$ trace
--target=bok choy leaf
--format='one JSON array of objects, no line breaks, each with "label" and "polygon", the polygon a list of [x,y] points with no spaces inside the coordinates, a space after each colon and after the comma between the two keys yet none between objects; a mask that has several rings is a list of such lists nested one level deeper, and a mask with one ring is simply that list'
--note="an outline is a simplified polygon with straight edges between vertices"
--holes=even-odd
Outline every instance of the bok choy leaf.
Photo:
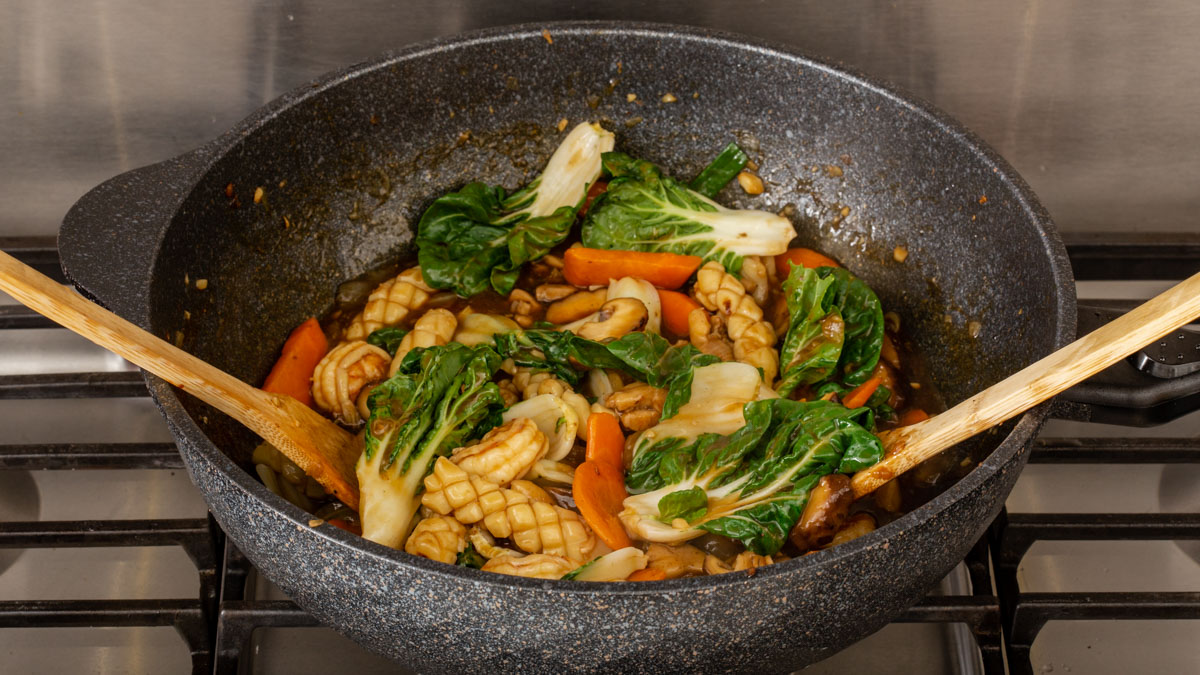
[{"label": "bok choy leaf", "polygon": [[[631,532],[648,541],[679,543],[709,532],[736,539],[760,556],[777,552],[802,514],[810,492],[823,474],[855,472],[877,463],[883,456],[882,442],[868,430],[873,424],[870,409],[849,410],[829,401],[798,402],[783,398],[750,402],[744,406],[745,426],[729,435],[703,434],[690,443],[680,438],[663,438],[636,456],[629,474],[632,488],[654,488],[626,499],[620,519]],[[685,528],[671,522],[678,517],[688,522]]]},{"label": "bok choy leaf", "polygon": [[776,255],[785,252],[796,231],[785,217],[762,211],[729,209],[667,176],[654,164],[617,152],[607,152],[603,158],[604,172],[611,177],[607,190],[592,203],[583,226],[582,239],[584,247],[674,253],[700,256],[706,260],[719,260],[732,274],[740,271],[742,258],[747,255]]},{"label": "bok choy leaf", "polygon": [[568,235],[589,187],[600,174],[602,154],[612,149],[615,137],[598,125],[584,123],[574,128],[551,157],[543,173],[522,189],[507,196],[503,188],[473,182],[434,201],[419,220],[417,236],[418,257],[425,280],[431,287],[451,290],[467,298],[490,288],[505,295],[515,286],[522,265],[543,256]]},{"label": "bok choy leaf", "polygon": [[882,306],[874,291],[863,281],[844,269],[825,267],[815,269],[793,266],[783,288],[789,312],[789,325],[780,351],[781,381],[778,392],[785,396],[800,385],[835,382],[851,386],[860,384],[868,378],[878,363],[884,334]]},{"label": "bok choy leaf", "polygon": [[708,166],[689,183],[688,187],[698,193],[710,199],[714,198],[745,166],[749,159],[743,150],[735,143],[730,142],[722,151]]},{"label": "bok choy leaf", "polygon": [[365,450],[356,468],[361,496],[360,511],[364,538],[395,548],[401,547],[408,535],[423,487],[423,480],[437,456],[447,455],[454,449],[479,436],[494,424],[504,404],[498,386],[490,380],[501,362],[494,350],[486,346],[470,347],[452,343],[445,346],[413,351],[405,358],[396,374],[376,387],[369,398],[370,415],[365,432]]}]

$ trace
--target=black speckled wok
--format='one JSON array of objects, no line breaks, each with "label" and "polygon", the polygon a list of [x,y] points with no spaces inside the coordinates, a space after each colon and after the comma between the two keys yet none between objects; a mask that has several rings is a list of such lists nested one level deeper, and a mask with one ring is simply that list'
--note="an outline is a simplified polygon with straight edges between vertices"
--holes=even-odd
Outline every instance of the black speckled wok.
[{"label": "black speckled wok", "polygon": [[[289,330],[306,317],[329,310],[338,283],[411,252],[414,223],[429,200],[474,178],[515,188],[536,172],[560,139],[558,121],[601,120],[618,134],[618,147],[689,178],[731,139],[756,155],[769,191],[753,200],[732,187],[721,200],[775,210],[793,203],[800,242],[834,255],[870,283],[902,318],[948,404],[957,402],[1069,341],[1075,324],[1074,287],[1063,248],[1045,211],[1011,167],[947,116],[862,76],[756,41],[691,29],[631,24],[562,24],[487,31],[416,46],[334,74],[274,101],[215,141],[189,154],[116,177],[91,191],[68,213],[59,240],[65,271],[84,293],[251,384],[261,382]],[[468,672],[593,670],[650,671],[786,670],[819,660],[876,630],[918,599],[957,563],[995,515],[1026,461],[1029,444],[1047,412],[1042,405],[968,448],[983,463],[922,506],[850,544],[747,573],[639,584],[548,582],[499,576],[410,557],[330,527],[310,528],[309,515],[275,496],[245,469],[256,439],[236,423],[153,376],[148,386],[170,424],[191,473],[221,525],[258,568],[316,617],[365,646],[419,670]],[[897,246],[908,248],[905,263],[892,258]]]}]

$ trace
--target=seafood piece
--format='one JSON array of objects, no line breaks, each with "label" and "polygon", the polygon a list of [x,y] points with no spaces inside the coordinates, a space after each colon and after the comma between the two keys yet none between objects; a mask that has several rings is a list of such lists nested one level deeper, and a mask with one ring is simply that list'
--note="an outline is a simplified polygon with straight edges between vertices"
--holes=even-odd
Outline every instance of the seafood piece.
[{"label": "seafood piece", "polygon": [[367,386],[383,380],[387,375],[387,365],[392,358],[385,350],[362,341],[352,341],[340,344],[324,356],[313,371],[312,392],[314,402],[317,407],[345,424],[356,425],[362,420],[356,402],[359,393]]},{"label": "seafood piece", "polygon": [[364,340],[374,331],[383,327],[399,324],[411,312],[419,310],[428,300],[433,289],[425,283],[419,267],[413,267],[402,272],[396,277],[382,283],[369,295],[367,305],[350,323],[344,336],[346,340]]},{"label": "seafood piece", "polygon": [[457,321],[454,314],[445,309],[430,309],[417,320],[411,332],[405,335],[401,341],[393,358],[389,370],[389,377],[395,374],[404,358],[412,349],[446,345],[451,340],[457,327]]},{"label": "seafood piece", "polygon": [[734,357],[739,361],[762,369],[764,382],[771,384],[778,372],[779,355],[774,348],[777,338],[774,327],[764,319],[762,309],[752,296],[748,294],[742,282],[727,272],[719,262],[710,261],[700,268],[692,294],[709,312],[719,312],[725,322],[727,334],[733,343]]},{"label": "seafood piece", "polygon": [[404,550],[408,553],[449,564],[454,564],[459,553],[466,549],[467,531],[465,527],[453,518],[442,516],[436,516],[419,521],[405,544]]}]

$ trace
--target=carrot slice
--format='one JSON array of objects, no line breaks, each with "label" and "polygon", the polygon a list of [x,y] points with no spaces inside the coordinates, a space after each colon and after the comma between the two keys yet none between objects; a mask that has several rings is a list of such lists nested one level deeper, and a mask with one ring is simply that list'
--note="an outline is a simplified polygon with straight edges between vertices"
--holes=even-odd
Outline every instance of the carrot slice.
[{"label": "carrot slice", "polygon": [[623,455],[625,440],[618,421],[614,415],[602,412],[590,414],[587,421],[586,454],[585,461],[608,463],[623,472]]},{"label": "carrot slice", "polygon": [[881,378],[876,376],[870,378],[849,392],[842,400],[842,404],[847,408],[853,409],[864,406],[881,384]]},{"label": "carrot slice", "polygon": [[659,288],[678,289],[689,279],[701,263],[701,257],[666,253],[595,249],[575,247],[565,251],[563,272],[567,281],[577,286],[607,285],[611,279],[630,277],[644,279]]},{"label": "carrot slice", "polygon": [[329,524],[346,531],[361,536],[361,528],[357,524],[345,519],[338,518],[336,519],[331,519],[327,521]]},{"label": "carrot slice", "polygon": [[836,261],[812,249],[799,247],[790,249],[782,254],[775,256],[775,261],[777,272],[780,278],[786,278],[790,272],[790,263],[809,268],[830,267],[842,267]]},{"label": "carrot slice", "polygon": [[292,331],[284,345],[280,357],[268,375],[262,387],[264,391],[288,395],[311,407],[313,403],[310,383],[312,374],[319,362],[328,350],[327,340],[321,327],[315,318],[309,318]]},{"label": "carrot slice", "polygon": [[666,579],[666,574],[663,570],[651,568],[645,568],[635,571],[628,576],[626,581],[658,581]]},{"label": "carrot slice", "polygon": [[607,190],[608,182],[599,180],[592,183],[587,192],[584,203],[578,212],[579,217],[584,217],[589,209],[594,199]]},{"label": "carrot slice", "polygon": [[919,408],[911,408],[901,413],[898,419],[898,426],[907,426],[916,424],[931,417],[923,410]]},{"label": "carrot slice", "polygon": [[686,294],[675,291],[658,289],[662,314],[662,320],[669,332],[677,336],[689,336],[688,316],[692,310],[700,308],[700,304]]},{"label": "carrot slice", "polygon": [[615,551],[633,545],[617,515],[623,508],[623,502],[628,496],[624,483],[623,471],[607,461],[585,461],[576,468],[572,489],[575,502],[583,519],[604,543]]}]

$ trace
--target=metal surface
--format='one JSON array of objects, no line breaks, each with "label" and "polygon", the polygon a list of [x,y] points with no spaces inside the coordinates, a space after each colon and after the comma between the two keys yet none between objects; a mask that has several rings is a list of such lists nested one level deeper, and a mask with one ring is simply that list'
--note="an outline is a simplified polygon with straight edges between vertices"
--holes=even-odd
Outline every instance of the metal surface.
[{"label": "metal surface", "polygon": [[[112,0],[84,3],[0,2],[0,124],[0,235],[53,235],[69,205],[98,182],[127,169],[171,157],[205,142],[269,99],[324,72],[405,44],[470,28],[546,18],[602,17],[678,21],[758,35],[826,54],[901,85],[960,118],[1009,159],[1032,185],[1066,233],[1097,228],[1111,231],[1070,252],[1079,278],[1134,279],[1179,277],[1176,251],[1193,250],[1196,242],[1162,240],[1138,259],[1103,243],[1134,228],[1196,233],[1200,137],[1198,72],[1200,8],[1187,0],[961,3],[956,0],[904,3],[876,0],[863,3],[676,1],[365,2],[350,7],[311,0],[157,4]],[[1053,424],[1050,452],[1090,463],[1071,467],[1036,465],[1026,470],[1009,505],[1026,511],[1156,509],[1158,480],[1195,467],[1101,465],[1147,455],[1146,462],[1196,462],[1195,427],[1162,431],[1182,438],[1087,442],[1103,426]],[[196,589],[195,570],[178,550],[135,549],[28,552],[0,580],[0,598],[185,597]],[[1033,670],[1058,673],[1198,672],[1198,621],[1051,623],[1033,649]],[[0,632],[5,669],[15,672],[186,672],[188,659],[172,629],[9,629]],[[46,471],[35,474],[50,518],[171,518],[203,516],[203,504],[182,473],[159,471]],[[1199,588],[1198,567],[1171,544],[1080,547],[1064,542],[1036,546],[1024,562],[1025,580],[1038,590],[1126,588],[1134,583],[1184,590]],[[146,441],[169,447],[163,425],[148,399],[74,400],[48,425],[47,401],[0,401],[0,442],[86,445]],[[385,664],[328,630],[303,628],[251,655],[258,672],[333,671],[353,663],[355,672],[390,672]],[[889,627],[818,668],[820,672],[942,672],[937,657],[920,652],[940,646],[910,625]],[[118,368],[105,354],[38,329],[0,336],[0,374]],[[36,447],[23,450],[32,468],[74,468],[74,460],[42,459]],[[1176,486],[1186,501],[1170,503],[1195,513],[1196,483]],[[85,450],[91,466],[104,467],[104,458]]]},{"label": "metal surface", "polygon": [[636,1],[525,0],[497,3],[484,0],[372,0],[348,6],[316,0],[274,0],[147,4],[133,0],[105,0],[85,4],[13,0],[0,4],[0,129],[0,234],[53,234],[65,209],[90,187],[116,173],[174,156],[201,144],[277,95],[323,73],[417,41],[477,28],[529,21],[592,18],[661,21],[707,26],[766,38],[836,59],[893,82],[947,110],[988,141],[1030,181],[1064,231],[1195,230],[1200,198],[1191,177],[1200,174],[1200,67],[1200,6],[1185,0],[1161,0],[1133,5],[1126,0],[1081,0],[968,3],[952,0],[854,2],[677,0],[649,3]]},{"label": "metal surface", "polygon": [[[878,290],[885,304],[901,313],[947,401],[958,401],[1071,339],[1076,321],[1067,255],[1038,200],[1002,160],[942,113],[895,95],[884,85],[744,38],[661,26],[592,24],[524,27],[474,34],[406,50],[319,80],[278,99],[199,151],[107,181],[80,200],[65,219],[59,240],[65,272],[80,289],[233,375],[257,382],[274,359],[274,337],[327,306],[332,290],[322,279],[348,279],[404,254],[420,204],[483,173],[503,185],[524,183],[554,145],[558,119],[601,119],[620,129],[619,146],[687,176],[709,160],[716,136],[736,134],[752,147],[770,191],[754,204],[773,210],[794,202],[799,240],[838,256]],[[447,566],[388,550],[333,528],[311,526],[309,516],[280,501],[240,467],[255,442],[241,426],[152,377],[150,391],[163,410],[193,479],[224,529],[261,571],[317,618],[367,647],[413,668],[482,671],[519,665],[533,672],[553,672],[562,665],[626,670],[785,669],[818,661],[879,628],[921,597],[962,559],[1012,486],[1047,407],[1042,406],[959,449],[976,455],[952,466],[962,478],[910,513],[847,545],[740,575],[671,580],[640,586],[562,582],[550,584]],[[899,266],[890,253],[901,241],[909,247],[909,261]],[[232,197],[266,185],[262,204]],[[646,95],[643,107],[614,89]],[[745,203],[746,196],[731,190],[724,198]],[[817,172],[832,161],[846,170]],[[678,90],[678,102],[657,99]],[[668,648],[685,639],[691,650]],[[449,647],[470,642],[470,653]],[[987,328],[968,332],[968,320]]]},{"label": "metal surface", "polygon": [[[1023,601],[1024,643],[1036,629],[1034,645],[1009,643],[1009,672],[1000,664],[999,613],[985,540],[965,560],[974,592],[971,597],[931,597],[906,612],[899,621],[804,672],[913,672],[970,675],[982,664],[987,674],[1050,672],[1197,672],[1200,656],[1193,647],[1200,621],[1178,620],[1196,607],[1183,592],[1200,587],[1197,540],[1138,541],[1138,512],[1189,514],[1174,522],[1187,522],[1198,511],[1200,440],[1178,437],[1195,429],[1182,420],[1147,437],[1102,438],[1105,427],[1050,421],[1049,433],[1037,443],[1008,508],[1038,516],[1014,515],[1017,535],[995,543],[1000,559],[1019,560],[1019,591],[1008,594],[1018,582],[1004,575],[994,580],[1009,604]],[[96,572],[116,561],[95,548],[24,551],[11,572],[0,576],[0,597],[36,600],[0,604],[0,626],[22,625],[37,617],[47,628],[11,627],[0,630],[0,645],[9,655],[6,666],[14,672],[185,672],[190,645],[206,644],[194,601],[120,600],[167,588],[164,579],[178,587],[157,597],[185,597],[195,592],[196,567],[185,560],[178,570],[144,553],[172,549],[120,547],[121,574],[108,579]],[[230,545],[223,565],[221,617],[205,648],[191,653],[192,667],[201,670],[214,654],[218,673],[283,673],[346,670],[362,673],[395,673],[394,666],[325,628],[284,628],[314,623],[261,577],[250,599],[245,594],[248,564]],[[45,469],[169,469],[181,465],[172,443],[0,445],[0,468],[32,468],[49,498],[48,518],[64,518],[83,505],[93,519],[98,505],[108,517],[178,517],[167,511],[190,492],[185,480],[166,501],[153,497],[171,482],[172,471],[137,472],[159,480],[139,483],[116,480],[127,472],[64,472]],[[1075,522],[1105,541],[1036,541],[1040,520],[1062,534]],[[127,493],[149,496],[126,511],[113,511],[96,496]],[[1120,527],[1103,534],[1095,527],[1112,515],[1040,516],[1083,509],[1118,516]],[[129,420],[128,414],[84,423],[90,439],[111,436],[104,424]],[[1102,614],[1078,614],[1078,606],[1096,598],[1108,602]],[[0,440],[6,440],[23,425],[10,423],[0,429]],[[1146,523],[1172,527],[1171,518],[1151,514]],[[0,405],[0,414],[25,403],[10,401]],[[90,526],[87,520],[73,523],[76,536]],[[72,601],[80,597],[114,600],[104,603]],[[1114,261],[1097,242],[1090,250]],[[961,596],[961,582],[944,591]],[[70,488],[64,491],[53,478],[63,478]],[[65,627],[82,622],[102,628]],[[1122,595],[1094,596],[1107,589]],[[1159,620],[1167,607],[1172,620]],[[118,583],[132,575],[138,583]],[[104,399],[109,408],[120,399]]]}]

